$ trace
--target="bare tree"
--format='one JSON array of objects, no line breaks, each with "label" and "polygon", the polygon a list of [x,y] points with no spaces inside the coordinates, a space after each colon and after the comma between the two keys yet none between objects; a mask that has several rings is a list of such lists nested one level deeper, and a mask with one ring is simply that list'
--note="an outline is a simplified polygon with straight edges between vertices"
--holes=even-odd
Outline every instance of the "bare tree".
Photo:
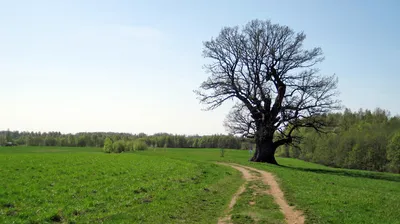
[{"label": "bare tree", "polygon": [[228,130],[230,134],[236,135],[240,135],[243,137],[254,138],[256,132],[256,128],[254,119],[251,117],[251,113],[248,110],[244,104],[239,103],[235,105],[227,116],[224,122],[224,127]]},{"label": "bare tree", "polygon": [[206,70],[211,76],[201,84],[200,89],[195,91],[199,97],[200,102],[208,105],[207,109],[211,110],[216,108],[229,99],[235,99],[237,103],[225,121],[225,127],[233,133],[255,138],[256,146],[256,151],[251,161],[277,164],[274,155],[279,146],[293,143],[293,132],[300,127],[310,127],[321,132],[326,124],[323,115],[339,107],[339,101],[335,99],[337,92],[337,79],[334,75],[330,76],[318,75],[318,69],[313,67],[324,59],[320,48],[315,48],[308,50],[303,49],[303,42],[307,36],[302,32],[296,33],[288,27],[272,23],[268,21],[253,20],[243,27],[224,27],[217,37],[204,42],[203,56],[211,60],[210,64],[205,65]]}]

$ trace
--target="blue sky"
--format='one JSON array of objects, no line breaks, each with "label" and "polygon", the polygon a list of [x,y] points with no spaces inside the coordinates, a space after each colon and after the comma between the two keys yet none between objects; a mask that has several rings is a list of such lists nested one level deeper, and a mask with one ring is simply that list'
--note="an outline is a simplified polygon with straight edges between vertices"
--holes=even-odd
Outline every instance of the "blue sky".
[{"label": "blue sky", "polygon": [[274,23],[287,25],[297,31],[303,31],[308,35],[304,45],[311,47],[322,47],[326,60],[318,66],[323,74],[336,74],[339,78],[340,99],[345,106],[354,110],[361,108],[373,109],[379,107],[389,110],[393,114],[400,114],[400,105],[397,99],[400,95],[400,74],[398,70],[400,63],[400,2],[395,0],[373,1],[368,0],[358,1],[354,0],[258,1],[221,0],[217,1],[172,0],[168,1],[138,1],[62,0],[8,1],[0,1],[0,103],[0,130],[60,131],[65,133],[87,131],[143,132],[147,133],[166,132],[181,134],[202,134],[225,133],[222,123],[231,106],[227,104],[213,111],[205,112],[193,92],[207,76],[202,68],[205,61],[202,57],[202,42],[216,36],[223,26],[243,25],[253,19],[269,19]]}]

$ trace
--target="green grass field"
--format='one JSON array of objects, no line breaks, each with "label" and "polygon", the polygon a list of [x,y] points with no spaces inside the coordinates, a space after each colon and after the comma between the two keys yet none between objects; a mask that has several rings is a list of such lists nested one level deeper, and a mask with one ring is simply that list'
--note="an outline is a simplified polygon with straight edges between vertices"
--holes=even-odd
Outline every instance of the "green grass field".
[{"label": "green grass field", "polygon": [[[243,182],[238,171],[227,167],[214,164],[215,161],[233,162],[272,172],[276,175],[289,203],[304,211],[307,223],[400,223],[400,175],[352,170],[336,169],[292,159],[278,158],[279,166],[249,163],[248,151],[226,150],[225,157],[221,158],[219,149],[184,149],[150,150],[142,152],[115,154],[105,154],[96,148],[17,147],[9,148],[0,148],[0,223],[52,223],[56,222],[73,223],[216,223],[226,208],[231,197]],[[256,200],[246,191],[234,207],[233,216],[235,223],[255,223],[250,220],[235,220],[243,210],[248,209],[248,200]],[[283,217],[276,213],[276,207],[272,207],[268,212],[256,211],[260,216],[260,223],[281,223]],[[271,204],[271,199],[265,198],[260,200],[258,209],[263,209],[262,204]]]},{"label": "green grass field", "polygon": [[51,223],[55,222],[70,223],[170,223],[215,223],[233,194],[242,182],[238,173],[228,168],[209,163],[195,162],[170,159],[162,157],[149,157],[132,153],[118,154],[110,154],[98,153],[99,149],[82,148],[31,148],[0,148],[0,223]]},{"label": "green grass field", "polygon": [[276,158],[282,166],[276,166],[268,164],[248,163],[250,157],[247,151],[230,150],[226,150],[224,158],[219,157],[219,150],[213,149],[171,149],[166,152],[161,151],[155,152],[139,152],[144,155],[155,156],[162,156],[184,160],[203,161],[212,161],[216,160],[220,161],[237,163],[274,173],[277,177],[288,201],[291,205],[295,205],[305,213],[306,217],[306,223],[371,223],[400,224],[400,175],[396,174],[344,169],[329,168],[324,166],[295,159],[283,158]]}]

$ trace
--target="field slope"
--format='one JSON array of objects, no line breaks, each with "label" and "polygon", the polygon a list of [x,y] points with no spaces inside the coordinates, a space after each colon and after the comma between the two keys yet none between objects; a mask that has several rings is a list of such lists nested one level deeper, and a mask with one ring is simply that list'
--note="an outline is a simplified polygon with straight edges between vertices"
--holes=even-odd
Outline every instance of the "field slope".
[{"label": "field slope", "polygon": [[267,164],[251,163],[247,161],[250,157],[247,151],[230,150],[226,150],[224,158],[220,157],[220,152],[215,149],[172,149],[166,152],[144,152],[141,154],[152,156],[158,156],[161,154],[170,158],[175,158],[184,160],[232,162],[252,167],[274,173],[283,189],[286,198],[290,205],[295,205],[299,210],[303,211],[306,218],[306,223],[372,223],[399,224],[400,220],[399,212],[400,208],[400,175],[396,174],[344,169],[329,168],[324,166],[295,159],[283,158],[277,159],[281,166],[276,166]]},{"label": "field slope", "polygon": [[[95,148],[62,148],[18,147],[8,149],[0,147],[0,223],[51,223],[55,222],[78,223],[217,223],[219,217],[224,216],[231,198],[243,183],[240,173],[232,168],[215,164],[216,162],[235,163],[270,172],[274,174],[289,204],[302,211],[307,223],[400,223],[398,212],[400,211],[400,175],[344,169],[336,169],[292,159],[278,158],[279,166],[247,162],[250,156],[247,151],[226,150],[224,157],[220,157],[220,151],[216,149],[182,149],[150,150],[142,152],[116,154],[106,154]],[[230,214],[234,223],[281,223],[283,216],[278,213],[271,197],[255,198],[254,192],[245,190]],[[269,188],[250,181],[248,185],[253,185],[257,188]],[[244,214],[254,214],[259,219],[252,219]],[[256,202],[255,209],[251,206],[251,202]],[[263,213],[269,208],[272,213]]]},{"label": "field slope", "polygon": [[84,148],[81,153],[78,149],[59,148],[19,148],[14,154],[8,150],[0,147],[0,223],[52,223],[56,222],[71,223],[216,223],[225,206],[242,181],[238,172],[210,163],[192,162],[160,157],[151,157],[134,154],[107,154],[101,153],[96,149]]}]

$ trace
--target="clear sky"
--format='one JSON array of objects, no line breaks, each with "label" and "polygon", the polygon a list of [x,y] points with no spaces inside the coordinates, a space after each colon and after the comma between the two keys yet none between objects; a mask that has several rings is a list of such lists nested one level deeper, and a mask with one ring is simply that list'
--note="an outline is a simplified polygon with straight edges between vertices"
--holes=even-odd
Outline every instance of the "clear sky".
[{"label": "clear sky", "polygon": [[144,0],[140,1],[128,0],[48,0],[14,1],[0,0],[0,130],[59,131],[64,133],[86,131],[107,131],[137,133],[142,132],[148,133],[165,132],[181,134],[203,134],[224,133],[223,121],[230,108],[229,104],[208,112],[200,110],[205,106],[199,104],[193,92],[207,76],[202,68],[205,61],[202,57],[202,42],[216,36],[223,26],[243,25],[253,19],[269,19],[274,23],[287,25],[297,31],[303,31],[307,34],[306,47],[322,47],[326,60],[318,66],[324,74],[337,74],[339,81],[340,98],[345,106],[355,110],[362,108],[373,109],[377,107],[390,110],[392,114],[400,114],[400,71],[400,1],[396,0],[316,0],[294,1],[193,0]]}]

